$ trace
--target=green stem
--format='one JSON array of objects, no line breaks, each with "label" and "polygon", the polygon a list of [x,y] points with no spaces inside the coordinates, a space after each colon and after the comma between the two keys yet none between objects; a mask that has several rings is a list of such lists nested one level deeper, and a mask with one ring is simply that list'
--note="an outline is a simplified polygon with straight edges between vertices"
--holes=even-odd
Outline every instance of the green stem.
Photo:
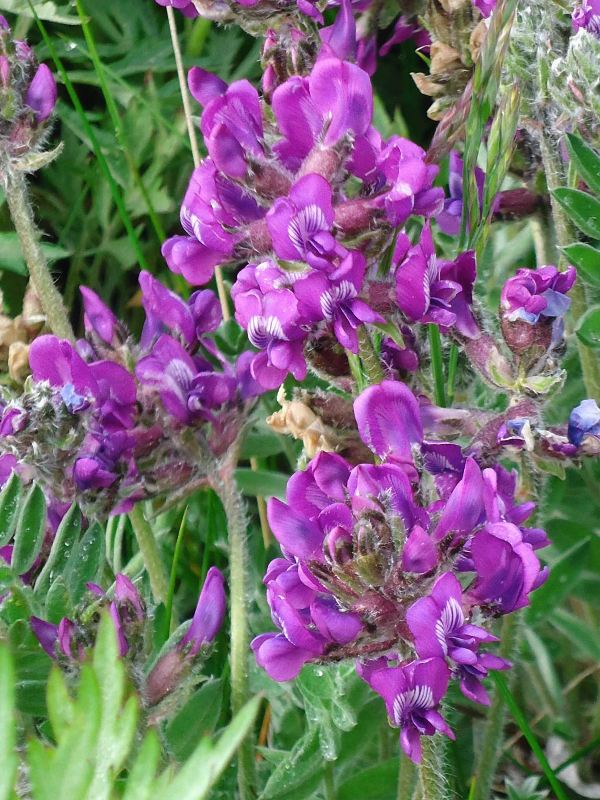
[{"label": "green stem", "polygon": [[177,571],[181,550],[187,517],[188,507],[186,505],[181,521],[176,541],[170,575],[167,600],[166,604],[165,625],[165,642],[174,628],[173,609],[173,604]]},{"label": "green stem", "polygon": [[397,789],[397,800],[412,800],[417,783],[418,772],[414,764],[405,754],[401,752],[399,760],[399,775]]},{"label": "green stem", "polygon": [[380,360],[374,348],[368,332],[365,326],[361,326],[358,331],[359,349],[360,358],[365,372],[371,385],[381,383],[384,379],[384,375]]},{"label": "green stem", "polygon": [[452,406],[454,399],[455,386],[457,371],[459,354],[459,350],[457,345],[454,343],[451,345],[449,358],[447,384],[446,391],[447,397],[446,397],[448,406]]},{"label": "green stem", "polygon": [[[556,243],[559,249],[577,240],[576,230],[552,194],[554,189],[567,185],[567,178],[559,156],[542,131],[540,138],[542,155],[548,188],[551,194],[551,202],[552,216],[556,233]],[[588,396],[592,398],[600,398],[600,361],[594,351],[577,338],[577,344],[583,379]],[[585,287],[579,277],[570,292],[571,305],[569,314],[575,325],[590,306],[586,293]],[[557,251],[556,257],[560,268],[566,268],[567,262],[562,252]]]},{"label": "green stem", "polygon": [[[475,788],[473,794],[473,800],[489,800],[493,782],[501,752],[506,714],[506,707],[500,692],[495,691],[486,719],[486,725],[483,738],[479,744],[475,772]],[[499,655],[510,660],[518,653],[521,637],[520,616],[514,613],[504,617],[500,636],[501,644],[499,651]]]},{"label": "green stem", "polygon": [[[214,480],[214,488],[221,501],[226,515],[229,545],[229,565],[230,613],[231,627],[230,638],[231,700],[232,712],[234,716],[246,703],[249,693],[247,664],[249,648],[249,638],[247,612],[248,604],[247,573],[246,513],[243,499],[238,489],[232,471],[225,469]],[[240,800],[248,800],[254,796],[254,749],[252,740],[247,737],[240,747],[238,753],[238,787]]]},{"label": "green stem", "polygon": [[129,513],[129,516],[132,526],[144,564],[149,576],[152,593],[156,603],[166,603],[168,592],[168,579],[160,550],[155,538],[151,527],[144,514],[141,504],[137,503]]},{"label": "green stem", "polygon": [[327,761],[324,766],[324,782],[325,796],[326,800],[336,800],[336,791],[333,767],[330,761]]},{"label": "green stem", "polygon": [[446,406],[446,399],[444,375],[442,357],[442,350],[441,337],[438,326],[434,324],[428,324],[428,336],[430,348],[430,353],[432,374],[434,382],[434,396],[436,404],[442,407]]},{"label": "green stem", "polygon": [[450,796],[448,783],[445,775],[446,771],[444,758],[445,740],[441,735],[437,734],[433,736],[425,736],[421,738],[422,760],[419,768],[420,782],[423,800],[449,800]]},{"label": "green stem", "polygon": [[7,202],[15,229],[20,241],[24,259],[28,268],[31,282],[45,314],[48,326],[54,334],[65,339],[74,340],[74,334],[61,296],[55,286],[45,257],[39,242],[39,232],[36,227],[31,207],[26,179],[23,173],[16,173],[10,170],[6,170],[4,183]]}]

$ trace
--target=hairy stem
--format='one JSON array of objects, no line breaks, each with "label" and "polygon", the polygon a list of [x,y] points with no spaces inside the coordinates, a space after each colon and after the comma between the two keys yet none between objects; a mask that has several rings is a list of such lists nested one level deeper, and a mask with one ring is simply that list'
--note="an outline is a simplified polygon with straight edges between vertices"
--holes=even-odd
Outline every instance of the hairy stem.
[{"label": "hairy stem", "polygon": [[21,244],[24,259],[27,265],[32,285],[44,311],[48,325],[54,334],[65,339],[74,340],[74,334],[61,296],[55,286],[45,257],[39,242],[39,232],[36,227],[32,211],[25,174],[7,171],[5,178],[5,189],[7,201],[13,223]]},{"label": "hairy stem", "polygon": [[129,513],[129,516],[144,564],[149,576],[152,593],[156,603],[166,603],[168,595],[168,577],[159,547],[154,536],[153,531],[144,514],[141,504],[137,503]]},{"label": "hairy stem", "polygon": [[[505,704],[499,692],[495,690],[492,702],[487,716],[484,734],[478,748],[478,755],[475,772],[475,788],[473,794],[474,800],[490,800],[493,781],[501,754],[506,716],[506,709]],[[520,615],[513,613],[504,617],[500,634],[501,644],[498,655],[509,660],[518,654],[521,638],[521,632]]]},{"label": "hairy stem", "polygon": [[[577,344],[583,379],[588,396],[592,398],[600,396],[600,361],[594,351],[577,338]],[[568,184],[560,156],[554,149],[552,144],[543,131],[540,136],[540,143],[548,188],[551,192],[555,189]],[[556,245],[561,248],[577,240],[577,234],[572,224],[555,198],[551,195],[552,217],[556,234]],[[570,291],[571,302],[570,315],[574,324],[580,319],[589,307],[589,303],[584,285],[580,276]],[[559,267],[564,268],[567,264],[565,257],[559,250],[556,254]]]},{"label": "hairy stem", "polygon": [[445,774],[445,761],[444,757],[445,741],[441,735],[437,734],[433,736],[424,736],[421,741],[422,751],[422,761],[419,767],[420,782],[423,800],[450,800],[449,786]]},{"label": "hairy stem", "polygon": [[[230,573],[229,577],[231,630],[230,635],[231,699],[232,712],[234,716],[244,705],[249,695],[247,663],[249,647],[249,638],[247,612],[248,599],[247,594],[247,574],[246,513],[243,499],[238,489],[232,471],[226,468],[215,479],[213,487],[220,499],[226,515],[228,532]],[[248,800],[254,796],[254,750],[252,741],[247,737],[240,747],[238,753],[238,787],[240,800]]]},{"label": "hairy stem", "polygon": [[365,372],[371,385],[381,383],[384,379],[384,375],[379,358],[375,351],[374,347],[368,332],[365,326],[361,326],[358,331],[359,347],[360,358]]},{"label": "hairy stem", "polygon": [[[182,55],[178,37],[175,15],[172,5],[166,7],[171,38],[179,83],[187,130],[193,157],[194,167],[198,167],[200,163],[200,156],[190,101],[190,97],[188,89]],[[215,279],[223,318],[226,322],[231,318],[226,287],[224,283],[223,274],[220,266],[215,266]]]}]

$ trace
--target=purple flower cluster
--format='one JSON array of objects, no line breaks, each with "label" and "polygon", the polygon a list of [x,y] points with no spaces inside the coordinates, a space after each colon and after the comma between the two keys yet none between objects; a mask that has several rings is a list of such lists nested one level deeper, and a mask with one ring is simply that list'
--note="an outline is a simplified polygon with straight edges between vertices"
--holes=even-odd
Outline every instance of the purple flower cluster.
[{"label": "purple flower cluster", "polygon": [[[169,478],[169,463],[159,463],[161,455],[177,465],[171,479],[186,480],[199,465],[201,451],[206,459],[223,456],[243,426],[244,411],[262,390],[250,375],[251,352],[243,353],[232,361],[223,355],[212,336],[221,323],[221,312],[216,296],[209,290],[196,291],[186,302],[145,271],[139,277],[146,317],[139,344],[133,342],[116,318],[92,290],[82,288],[86,337],[75,344],[50,335],[39,336],[31,345],[29,357],[35,391],[48,387],[55,415],[63,417],[70,432],[66,437],[73,449],[64,458],[64,478],[58,482],[65,497],[112,498],[113,511],[126,511],[135,501],[153,492],[151,484]],[[18,453],[20,439],[27,439],[38,423],[34,403],[27,403],[26,397],[5,407],[0,420],[0,435],[7,450]],[[177,452],[175,435],[186,426],[198,431],[200,452]],[[47,487],[52,494],[57,488],[56,483]]]},{"label": "purple flower cluster", "polygon": [[[307,77],[292,75],[273,89],[269,115],[264,100],[246,80],[230,84],[196,67],[189,74],[190,91],[203,108],[201,128],[209,155],[193,174],[180,213],[186,235],[171,238],[162,246],[169,268],[197,286],[209,281],[216,266],[251,261],[240,273],[232,292],[238,322],[247,330],[251,343],[261,351],[252,361],[251,374],[265,389],[279,386],[289,371],[300,381],[307,374],[303,350],[310,333],[328,327],[343,348],[357,354],[359,327],[386,321],[368,299],[367,284],[375,279],[378,265],[390,243],[393,229],[402,226],[411,215],[432,216],[442,209],[443,190],[432,185],[438,169],[425,161],[425,151],[397,135],[385,141],[372,125],[373,99],[369,75],[350,59],[356,57],[356,34],[351,10],[344,5],[332,29],[326,29],[319,56]],[[439,288],[439,302],[445,307],[468,303],[474,274],[456,277],[453,265],[436,265],[434,252],[425,253],[427,281]],[[400,285],[397,291],[409,305],[414,288]],[[417,315],[406,314],[411,321],[426,319],[427,308]],[[458,316],[450,311],[447,324],[451,326]]]},{"label": "purple flower cluster", "polygon": [[272,562],[264,578],[273,620],[280,631],[259,635],[252,644],[258,662],[275,680],[291,680],[306,662],[356,658],[359,674],[385,699],[391,723],[401,729],[401,744],[415,762],[420,758],[419,735],[452,734],[439,713],[439,704],[452,677],[457,680],[465,697],[485,705],[489,701],[482,682],[490,669],[507,669],[508,663],[480,648],[496,639],[477,622],[513,612],[529,603],[529,595],[547,576],[534,551],[548,543],[544,531],[524,526],[535,504],[515,502],[516,476],[498,465],[481,468],[475,457],[453,443],[424,440],[422,411],[416,398],[404,384],[386,381],[365,390],[353,403],[360,437],[377,458],[377,463],[349,464],[338,454],[320,453],[303,472],[294,473],[288,484],[285,503],[273,498],[269,505],[269,522],[285,556]]}]

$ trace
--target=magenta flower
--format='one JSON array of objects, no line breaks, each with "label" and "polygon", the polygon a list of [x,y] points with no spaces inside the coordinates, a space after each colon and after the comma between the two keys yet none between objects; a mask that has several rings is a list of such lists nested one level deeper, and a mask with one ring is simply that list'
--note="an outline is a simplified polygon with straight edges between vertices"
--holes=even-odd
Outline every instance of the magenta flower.
[{"label": "magenta flower", "polygon": [[418,600],[408,609],[406,619],[414,639],[416,652],[420,658],[449,658],[459,677],[462,693],[473,701],[488,705],[489,697],[481,682],[487,675],[488,669],[504,669],[510,666],[506,661],[487,653],[478,653],[479,644],[498,641],[496,637],[490,634],[482,628],[468,623],[463,608],[463,591],[457,579],[452,573],[445,573],[436,580],[429,595]]},{"label": "magenta flower", "polygon": [[57,89],[54,77],[47,65],[41,64],[38,68],[27,90],[25,97],[25,104],[33,110],[37,124],[44,123],[51,115],[57,102]]},{"label": "magenta flower", "polygon": [[299,312],[298,302],[292,291],[285,289],[270,291],[263,295],[256,292],[247,292],[237,295],[235,299],[237,321],[247,330],[250,343],[263,352],[255,356],[252,363],[252,375],[263,388],[271,389],[280,386],[288,372],[292,373],[297,380],[302,380],[306,377],[307,368],[303,353],[303,346],[306,334],[301,325],[303,321]]},{"label": "magenta flower", "polygon": [[331,232],[334,219],[332,200],[332,190],[330,184],[320,175],[313,174],[302,177],[290,190],[287,197],[277,199],[267,216],[267,223],[272,239],[275,252],[281,258],[289,260],[302,259],[315,269],[328,269],[335,256],[345,252],[337,243]]},{"label": "magenta flower", "polygon": [[475,257],[471,251],[460,254],[454,262],[438,261],[430,228],[428,224],[423,230],[419,243],[411,248],[406,235],[399,236],[394,258],[397,264],[395,273],[397,304],[408,320],[434,323],[445,329],[456,327],[459,332],[469,338],[477,338],[479,330],[471,310],[472,300],[472,291],[476,275]]},{"label": "magenta flower", "polygon": [[187,17],[193,18],[199,15],[194,3],[189,0],[155,0],[155,2],[164,7],[170,6],[178,10]]},{"label": "magenta flower", "polygon": [[213,642],[222,626],[226,611],[226,596],[224,586],[224,578],[221,572],[215,567],[211,567],[208,572],[199,597],[195,612],[190,625],[185,635],[180,641],[178,647],[183,648],[189,646],[189,653],[193,656],[197,654],[202,646]]},{"label": "magenta flower", "polygon": [[547,568],[542,569],[531,545],[524,542],[522,534],[517,525],[505,522],[488,525],[474,536],[470,546],[471,555],[477,577],[475,584],[469,591],[469,596],[481,604],[486,604],[504,614],[509,613],[527,605],[529,601],[529,593],[542,584],[547,576]]},{"label": "magenta flower", "polygon": [[572,16],[572,22],[575,29],[584,29],[600,38],[600,4],[599,0],[584,0],[581,3],[577,2],[574,6]]},{"label": "magenta flower", "polygon": [[357,665],[357,672],[385,701],[390,723],[395,727],[400,728],[400,742],[403,750],[410,759],[416,763],[420,763],[422,755],[421,751],[420,736],[425,735],[432,736],[439,732],[454,740],[455,736],[439,712],[439,704],[446,692],[451,673],[442,658],[432,658],[400,665],[395,667],[387,665],[386,660],[382,658],[374,662],[369,662]]},{"label": "magenta flower", "polygon": [[113,348],[117,345],[119,340],[117,334],[119,327],[119,323],[116,317],[112,312],[95,292],[87,287],[83,286],[79,288],[82,296],[84,308],[84,324],[87,335],[95,334],[103,342]]},{"label": "magenta flower", "polygon": [[385,322],[382,316],[372,310],[366,302],[358,297],[362,287],[366,264],[364,257],[360,252],[353,252],[348,254],[337,269],[328,276],[320,271],[294,282],[294,293],[299,301],[302,315],[309,323],[324,320],[331,325],[338,341],[344,347],[354,353],[358,353],[358,337],[356,331],[361,325],[368,323]]},{"label": "magenta flower", "polygon": [[570,306],[570,298],[566,296],[576,280],[576,269],[570,265],[565,272],[559,272],[555,266],[542,266],[535,270],[526,268],[519,269],[515,275],[507,280],[502,289],[501,298],[501,305],[504,317],[511,322],[521,320],[531,325],[536,324],[540,318],[562,318]]}]

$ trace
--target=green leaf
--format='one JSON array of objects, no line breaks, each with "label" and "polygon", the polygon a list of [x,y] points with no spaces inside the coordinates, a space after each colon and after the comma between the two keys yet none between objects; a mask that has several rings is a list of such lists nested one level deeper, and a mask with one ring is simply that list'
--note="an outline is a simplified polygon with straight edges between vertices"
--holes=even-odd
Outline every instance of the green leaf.
[{"label": "green leaf", "polygon": [[42,490],[38,485],[33,485],[27,495],[21,508],[16,527],[12,560],[12,566],[15,572],[20,575],[25,573],[31,568],[37,557],[43,544],[46,522],[46,501]]},{"label": "green leaf", "polygon": [[399,764],[399,758],[396,756],[355,774],[340,785],[337,792],[337,800],[355,800],[359,798],[363,800],[390,800],[390,787],[394,786],[398,780]]},{"label": "green leaf", "polygon": [[57,531],[47,560],[35,583],[34,591],[41,596],[46,594],[56,575],[60,575],[73,552],[75,544],[81,532],[81,513],[78,507],[74,503],[62,519]]},{"label": "green leaf", "polygon": [[[16,233],[8,232],[2,232],[0,235],[0,269],[15,273],[24,276],[28,276],[28,270],[23,258],[20,241]],[[49,262],[64,258],[70,255],[70,251],[57,245],[46,243],[42,243],[41,248]]]},{"label": "green leaf", "polygon": [[562,248],[568,260],[576,266],[590,282],[597,286],[600,286],[600,251],[588,244],[580,243],[575,243]]},{"label": "green leaf", "polygon": [[98,523],[94,523],[87,531],[73,551],[65,569],[64,576],[73,603],[79,602],[86,591],[86,583],[94,580],[101,566],[104,554],[104,538],[102,528]]},{"label": "green leaf", "polygon": [[0,642],[0,783],[0,800],[9,800],[12,794],[13,782],[17,768],[17,758],[15,749],[16,737],[16,722],[14,713],[15,697],[15,674],[14,667],[8,647],[4,642]]},{"label": "green leaf", "polygon": [[578,173],[592,191],[600,196],[600,155],[578,137],[572,134],[567,134],[567,146],[569,154]]},{"label": "green leaf", "polygon": [[549,619],[553,626],[560,630],[565,637],[574,644],[581,654],[587,658],[591,658],[595,662],[600,662],[600,642],[598,639],[597,630],[593,628],[570,612],[563,608],[557,608]]},{"label": "green leaf", "polygon": [[258,800],[300,800],[300,798],[312,798],[323,777],[323,760],[320,753],[318,732],[315,728],[311,728],[299,739],[286,757],[277,766],[269,778]]},{"label": "green leaf", "polygon": [[265,470],[252,470],[249,468],[238,468],[235,472],[236,481],[240,490],[246,495],[255,496],[284,498],[287,484],[289,476],[283,473]]},{"label": "green leaf", "polygon": [[169,723],[165,731],[166,737],[175,756],[180,761],[184,761],[193,751],[198,742],[202,737],[213,733],[220,717],[223,700],[223,680],[208,680],[188,701],[185,705]]},{"label": "green leaf", "polygon": [[579,321],[575,333],[580,340],[589,347],[596,349],[600,347],[600,305],[596,305],[588,310]]},{"label": "green leaf", "polygon": [[18,516],[22,491],[22,483],[16,472],[12,472],[11,476],[3,488],[0,494],[0,546],[3,546],[9,542],[13,534],[16,521]]},{"label": "green leaf", "polygon": [[567,800],[567,796],[549,764],[544,752],[530,726],[525,715],[517,703],[508,685],[504,676],[497,672],[492,672],[491,675],[497,687],[500,694],[509,708],[514,719],[530,746],[538,761],[556,796],[557,800]]},{"label": "green leaf", "polygon": [[154,792],[153,785],[159,761],[161,757],[161,748],[157,733],[154,729],[150,729],[140,748],[135,761],[129,773],[126,790],[122,800],[154,800],[157,796]]},{"label": "green leaf", "polygon": [[[67,11],[67,8],[60,8],[56,3],[49,0],[42,2],[36,1],[36,13],[41,19],[67,25],[78,25],[78,19],[70,14],[61,12]],[[27,0],[0,0],[0,11],[4,11],[25,16],[29,18],[33,16],[28,4]]]},{"label": "green leaf", "polygon": [[595,239],[600,239],[600,201],[588,194],[578,190],[567,188],[558,188],[553,191],[552,194],[562,207],[570,218],[583,233]]},{"label": "green leaf", "polygon": [[209,797],[210,791],[235,754],[241,743],[247,735],[256,717],[261,700],[259,695],[248,702],[231,721],[215,745],[211,748],[209,740],[203,739],[177,775],[167,791],[161,795],[162,800],[204,800]]},{"label": "green leaf", "polygon": [[576,585],[587,562],[587,557],[590,547],[590,536],[577,542],[554,561],[550,563],[550,573],[546,582],[533,593],[530,606],[527,610],[527,618],[528,622],[534,623],[552,614]]}]

